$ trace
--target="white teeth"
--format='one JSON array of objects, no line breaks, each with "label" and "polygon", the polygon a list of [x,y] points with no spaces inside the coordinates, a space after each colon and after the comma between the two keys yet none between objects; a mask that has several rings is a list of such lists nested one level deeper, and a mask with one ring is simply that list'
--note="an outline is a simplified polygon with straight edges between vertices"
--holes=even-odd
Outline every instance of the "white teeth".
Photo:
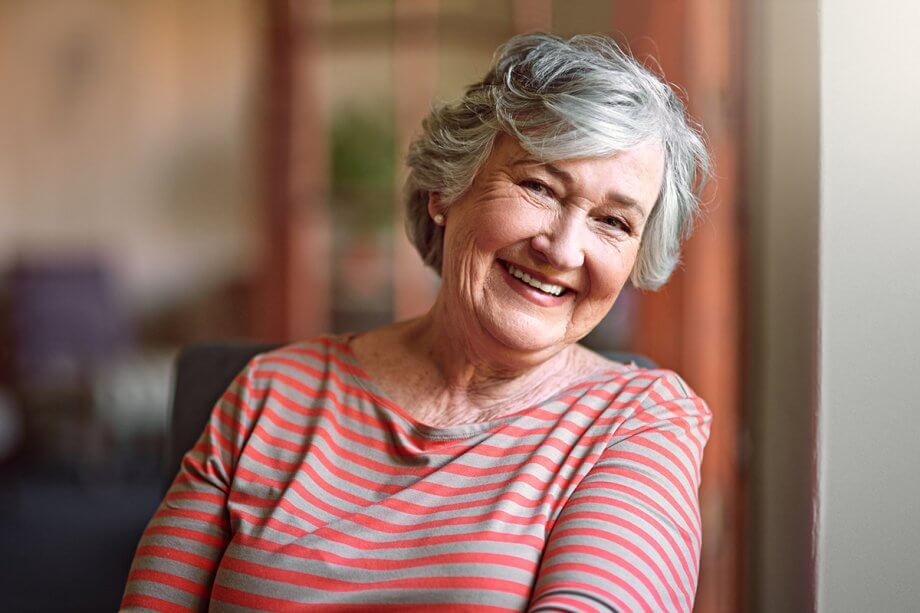
[{"label": "white teeth", "polygon": [[543,283],[531,277],[526,273],[508,263],[507,268],[511,275],[523,281],[529,285],[544,292],[558,297],[565,289],[561,286],[547,283]]}]

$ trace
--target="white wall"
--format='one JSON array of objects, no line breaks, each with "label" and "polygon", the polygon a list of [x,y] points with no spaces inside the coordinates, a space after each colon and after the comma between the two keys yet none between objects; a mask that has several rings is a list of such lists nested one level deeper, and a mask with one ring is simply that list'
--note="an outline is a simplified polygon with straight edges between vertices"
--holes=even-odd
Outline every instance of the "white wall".
[{"label": "white wall", "polygon": [[765,0],[749,3],[749,148],[751,303],[749,400],[752,433],[751,600],[746,608],[756,612],[805,611],[838,612],[860,611],[895,612],[920,610],[920,117],[920,40],[915,31],[920,21],[920,4],[914,0]]},{"label": "white wall", "polygon": [[821,103],[820,308],[819,504],[817,558],[818,610],[830,612],[865,611],[920,611],[920,318],[920,36],[920,4],[914,0],[822,0],[820,14]]}]

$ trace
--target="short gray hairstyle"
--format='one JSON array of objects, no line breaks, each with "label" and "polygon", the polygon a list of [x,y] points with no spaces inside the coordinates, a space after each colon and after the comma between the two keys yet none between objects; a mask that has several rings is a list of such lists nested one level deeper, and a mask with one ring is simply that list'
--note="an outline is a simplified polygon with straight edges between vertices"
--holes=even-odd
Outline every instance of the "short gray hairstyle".
[{"label": "short gray hairstyle", "polygon": [[406,231],[426,263],[440,273],[442,263],[443,229],[431,219],[427,207],[430,193],[437,192],[446,211],[469,187],[489,155],[500,132],[514,136],[528,153],[544,161],[609,155],[651,140],[662,144],[666,157],[661,191],[646,226],[631,280],[639,288],[656,289],[665,283],[680,260],[680,243],[690,235],[703,184],[709,173],[709,155],[700,130],[688,117],[685,106],[668,84],[622,51],[611,38],[591,35],[575,36],[567,40],[548,34],[537,33],[515,36],[497,50],[492,66],[482,81],[471,85],[460,100],[436,106],[422,124],[422,133],[410,145],[407,160],[409,171],[406,188]]}]

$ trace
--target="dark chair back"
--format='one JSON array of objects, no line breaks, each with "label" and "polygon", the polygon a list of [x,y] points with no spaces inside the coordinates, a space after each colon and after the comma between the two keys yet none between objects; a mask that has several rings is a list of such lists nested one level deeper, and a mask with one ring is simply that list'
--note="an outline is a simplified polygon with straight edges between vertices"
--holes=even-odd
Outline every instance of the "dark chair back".
[{"label": "dark chair back", "polygon": [[[255,355],[274,349],[280,345],[248,342],[217,342],[192,345],[182,351],[177,360],[169,429],[164,460],[164,471],[165,487],[169,486],[178,471],[183,455],[194,445],[204,428],[213,407],[234,378]],[[642,368],[656,368],[655,363],[642,355],[620,352],[604,352],[605,357],[623,363],[635,363]]]},{"label": "dark chair back", "polygon": [[280,346],[276,344],[263,344],[239,341],[235,342],[219,342],[195,344],[182,350],[176,361],[173,395],[164,459],[164,474],[167,488],[178,471],[182,457],[195,443],[203,430],[213,407],[235,377],[254,356]]}]

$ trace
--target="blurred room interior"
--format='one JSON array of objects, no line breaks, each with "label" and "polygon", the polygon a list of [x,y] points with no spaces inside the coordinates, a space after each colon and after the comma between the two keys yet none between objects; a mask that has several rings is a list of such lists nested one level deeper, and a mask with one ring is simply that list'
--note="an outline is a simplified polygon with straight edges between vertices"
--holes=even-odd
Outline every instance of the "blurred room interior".
[{"label": "blurred room interior", "polygon": [[438,278],[424,268],[403,234],[399,198],[405,146],[433,99],[453,98],[484,71],[496,46],[516,32],[610,33],[685,92],[692,115],[704,126],[716,163],[703,214],[675,278],[660,293],[625,291],[605,323],[584,341],[593,348],[637,351],[681,373],[714,410],[715,421],[703,468],[702,507],[704,538],[697,612],[812,610],[815,596],[813,493],[815,484],[817,263],[807,247],[817,232],[818,93],[817,2],[720,0],[276,0],[0,1],[0,545],[7,561],[0,582],[8,610],[111,610],[117,607],[135,544],[163,489],[161,469],[174,359],[181,347],[204,340],[237,338],[279,342],[366,328],[424,312],[434,295]]}]

